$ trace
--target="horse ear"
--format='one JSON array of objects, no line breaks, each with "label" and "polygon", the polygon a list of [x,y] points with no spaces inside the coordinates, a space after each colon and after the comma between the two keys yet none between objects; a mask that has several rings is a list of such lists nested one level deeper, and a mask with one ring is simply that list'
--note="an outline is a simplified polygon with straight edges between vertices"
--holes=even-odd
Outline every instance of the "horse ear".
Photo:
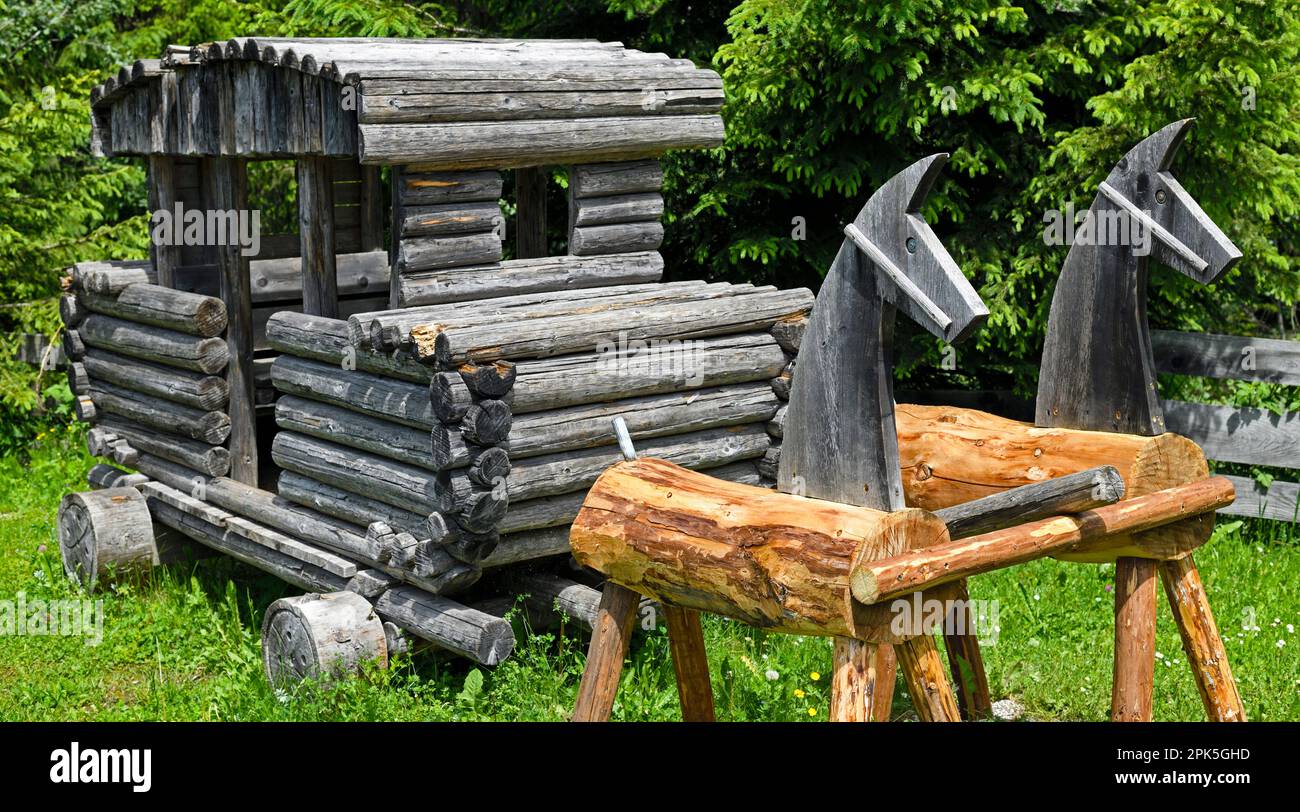
[{"label": "horse ear", "polygon": [[1156,172],[1167,170],[1195,119],[1187,118],[1170,123],[1141,141],[1136,145],[1120,160],[1112,174],[1123,172],[1129,173],[1144,170]]}]

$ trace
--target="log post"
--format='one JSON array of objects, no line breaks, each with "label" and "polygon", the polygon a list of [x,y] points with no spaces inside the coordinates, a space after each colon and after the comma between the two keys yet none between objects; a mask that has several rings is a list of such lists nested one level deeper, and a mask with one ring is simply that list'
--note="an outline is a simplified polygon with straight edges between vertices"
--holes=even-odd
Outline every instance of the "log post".
[{"label": "log post", "polygon": [[[171,215],[177,202],[174,167],[174,157],[154,154],[148,157],[148,195],[151,212],[166,212]],[[180,245],[161,244],[151,240],[151,256],[156,275],[158,285],[167,288],[175,287],[174,272],[181,263]],[[175,223],[173,228],[179,228],[181,223]]]},{"label": "log post", "polygon": [[690,722],[715,722],[714,706],[708,667],[707,652],[704,643],[699,612],[665,604],[663,608],[667,623],[670,645],[683,721]]},{"label": "log post", "polygon": [[871,721],[884,722],[890,721],[892,717],[892,706],[897,676],[897,658],[892,645],[879,644],[875,656],[875,679]]},{"label": "log post", "polygon": [[66,574],[92,592],[100,578],[136,571],[147,570],[158,563],[152,520],[145,497],[132,487],[112,487],[101,490],[67,494],[62,498],[57,517],[59,543]]},{"label": "log post", "polygon": [[948,593],[952,599],[945,614],[944,629],[944,640],[962,719],[968,720],[989,719],[992,714],[992,702],[976,629],[974,628],[975,618],[969,604],[970,599],[965,579],[952,583]]},{"label": "log post", "polygon": [[370,165],[360,166],[361,177],[360,202],[360,252],[376,251],[384,249],[384,227],[383,214],[385,201],[383,194],[381,178],[381,167]]},{"label": "log post", "polygon": [[1160,563],[1160,573],[1173,614],[1208,717],[1211,721],[1236,722],[1246,721],[1246,713],[1230,668],[1226,653],[1207,599],[1203,585],[1191,554],[1180,558]]},{"label": "log post", "polygon": [[893,648],[886,645],[880,645],[837,636],[834,640],[834,670],[831,676],[831,689],[829,722],[862,722],[880,720],[881,712],[876,704],[882,692],[878,684],[882,676],[880,668],[880,650]]},{"label": "log post", "polygon": [[548,256],[546,195],[548,174],[544,167],[529,167],[516,170],[515,176],[517,216],[516,233],[516,258],[524,259]]},{"label": "log post", "polygon": [[1156,622],[1156,580],[1157,561],[1124,557],[1116,561],[1115,598],[1114,662],[1112,693],[1112,721],[1150,722],[1154,713],[1152,704]]},{"label": "log post", "polygon": [[943,668],[943,664],[933,638],[928,634],[922,634],[894,647],[903,670],[914,708],[920,721],[961,721],[960,712]]},{"label": "log post", "polygon": [[338,295],[334,228],[332,159],[321,157],[301,157],[297,162],[299,235],[302,270],[303,313],[333,318],[338,318]]},{"label": "log post", "polygon": [[636,592],[612,582],[607,582],[604,587],[572,718],[576,722],[608,721],[613,705],[624,661],[627,654],[641,596]]},{"label": "log post", "polygon": [[262,628],[263,663],[268,682],[275,687],[306,679],[333,678],[358,673],[364,664],[374,661],[387,668],[388,654],[384,625],[368,601],[354,592],[341,591],[327,594],[314,593],[276,600],[266,611]]},{"label": "log post", "polygon": [[[227,244],[215,248],[220,281],[220,295],[228,310],[227,341],[229,356],[227,374],[229,403],[227,412],[231,421],[229,444],[231,455],[231,477],[246,484],[258,485],[258,453],[256,436],[255,389],[253,357],[254,342],[248,257],[243,255],[237,240],[227,240]],[[246,160],[226,157],[203,158],[203,172],[206,184],[205,205],[208,209],[242,213],[248,212]]]}]

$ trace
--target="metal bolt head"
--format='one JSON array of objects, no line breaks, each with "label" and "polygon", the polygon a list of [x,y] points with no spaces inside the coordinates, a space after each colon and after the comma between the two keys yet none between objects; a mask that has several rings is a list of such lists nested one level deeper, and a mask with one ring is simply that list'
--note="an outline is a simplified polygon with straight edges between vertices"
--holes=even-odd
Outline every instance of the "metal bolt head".
[{"label": "metal bolt head", "polygon": [[1156,191],[1155,196],[1156,202],[1163,205],[1166,201],[1166,193],[1164,189],[1160,189]]},{"label": "metal bolt head", "polygon": [[905,242],[906,248],[909,253],[915,253],[917,249],[917,241],[915,237],[908,237]]}]

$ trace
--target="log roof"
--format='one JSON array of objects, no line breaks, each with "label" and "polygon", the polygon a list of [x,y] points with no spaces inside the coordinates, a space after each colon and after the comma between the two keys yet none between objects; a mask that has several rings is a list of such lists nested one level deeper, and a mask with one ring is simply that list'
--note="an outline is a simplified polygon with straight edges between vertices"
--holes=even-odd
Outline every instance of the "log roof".
[{"label": "log roof", "polygon": [[419,165],[430,168],[505,167],[652,157],[668,149],[712,147],[722,144],[722,82],[717,73],[684,60],[592,40],[281,38],[238,37],[222,43],[169,47],[160,59],[138,61],[91,91],[95,148],[105,154],[243,155],[256,158],[320,154],[358,157],[363,163]]}]

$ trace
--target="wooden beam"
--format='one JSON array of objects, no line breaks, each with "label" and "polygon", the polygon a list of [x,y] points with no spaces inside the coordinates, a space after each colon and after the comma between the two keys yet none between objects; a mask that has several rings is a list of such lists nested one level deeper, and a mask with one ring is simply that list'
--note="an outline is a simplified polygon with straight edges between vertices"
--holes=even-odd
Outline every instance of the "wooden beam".
[{"label": "wooden beam", "polygon": [[1230,668],[1226,652],[1192,556],[1160,563],[1160,573],[1206,713],[1210,721],[1233,722],[1246,722],[1246,712]]},{"label": "wooden beam", "polygon": [[304,157],[297,160],[299,230],[301,251],[303,306],[304,313],[332,318],[338,318],[338,287],[335,257],[333,185],[332,159],[317,157]]},{"label": "wooden beam", "polygon": [[[169,217],[173,211],[176,201],[174,166],[174,159],[170,156],[154,154],[148,157],[148,193],[151,212],[167,212]],[[157,276],[157,284],[169,288],[174,287],[174,269],[181,264],[181,253],[179,245],[160,244],[151,240],[151,256]]]},{"label": "wooden beam", "polygon": [[1260,381],[1300,386],[1300,342],[1284,340],[1153,330],[1151,334],[1152,348],[1157,372],[1224,379]]},{"label": "wooden beam", "polygon": [[683,722],[715,722],[713,699],[710,681],[706,649],[704,643],[699,612],[667,605],[663,607],[668,628],[671,654],[674,666]]},{"label": "wooden beam", "polygon": [[1111,721],[1151,722],[1153,715],[1152,697],[1153,693],[1156,615],[1157,562],[1147,559],[1121,558],[1116,562],[1115,597],[1114,659]]},{"label": "wooden beam", "polygon": [[639,593],[608,581],[603,589],[572,720],[576,722],[608,721],[614,702],[623,665],[627,653],[640,599]]},{"label": "wooden beam", "polygon": [[[220,281],[220,297],[226,305],[228,313],[227,340],[229,355],[227,378],[229,393],[228,413],[231,421],[229,444],[231,455],[231,478],[249,485],[258,485],[258,454],[256,434],[255,388],[253,354],[254,348],[249,260],[236,240],[215,248]],[[203,160],[206,208],[240,212],[248,211],[246,160],[226,157],[210,157]]]},{"label": "wooden beam", "polygon": [[521,260],[548,256],[546,195],[548,178],[548,173],[544,167],[526,167],[516,171],[515,176],[517,220],[516,229],[516,257]]},{"label": "wooden beam", "polygon": [[386,203],[381,182],[381,166],[363,166],[361,170],[361,195],[359,203],[361,219],[360,224],[361,251],[383,250],[384,246],[384,223],[383,214]]}]

